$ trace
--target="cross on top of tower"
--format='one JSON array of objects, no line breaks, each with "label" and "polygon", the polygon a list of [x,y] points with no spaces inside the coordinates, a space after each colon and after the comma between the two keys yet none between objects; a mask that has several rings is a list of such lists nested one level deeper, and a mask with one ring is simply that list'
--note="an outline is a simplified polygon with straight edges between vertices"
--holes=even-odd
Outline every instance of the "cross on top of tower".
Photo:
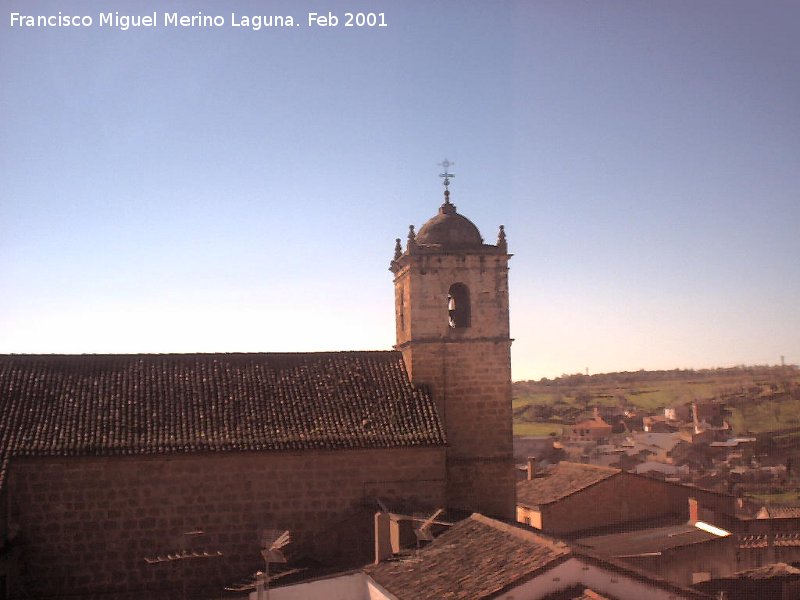
[{"label": "cross on top of tower", "polygon": [[454,166],[455,163],[451,162],[446,158],[440,163],[437,164],[443,167],[444,173],[439,175],[443,180],[443,184],[445,187],[445,202],[449,204],[449,191],[448,187],[450,183],[451,178],[455,177],[455,175],[449,172],[449,167]]}]

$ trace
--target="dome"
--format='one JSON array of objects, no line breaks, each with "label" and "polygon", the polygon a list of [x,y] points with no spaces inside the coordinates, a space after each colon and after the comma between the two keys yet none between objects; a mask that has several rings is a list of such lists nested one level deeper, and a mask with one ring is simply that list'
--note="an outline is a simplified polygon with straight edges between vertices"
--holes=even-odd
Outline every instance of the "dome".
[{"label": "dome", "polygon": [[439,208],[439,213],[424,224],[416,235],[416,242],[420,245],[436,245],[445,249],[454,248],[481,247],[484,243],[478,229],[470,220],[456,212],[456,207],[448,200]]}]

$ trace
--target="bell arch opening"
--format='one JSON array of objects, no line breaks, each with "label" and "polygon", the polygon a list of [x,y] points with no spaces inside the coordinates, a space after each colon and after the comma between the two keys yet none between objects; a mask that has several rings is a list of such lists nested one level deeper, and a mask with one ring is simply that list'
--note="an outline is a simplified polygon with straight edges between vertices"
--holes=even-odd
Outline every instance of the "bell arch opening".
[{"label": "bell arch opening", "polygon": [[471,311],[469,289],[462,283],[455,283],[450,286],[447,299],[449,326],[454,329],[470,327],[471,321]]}]

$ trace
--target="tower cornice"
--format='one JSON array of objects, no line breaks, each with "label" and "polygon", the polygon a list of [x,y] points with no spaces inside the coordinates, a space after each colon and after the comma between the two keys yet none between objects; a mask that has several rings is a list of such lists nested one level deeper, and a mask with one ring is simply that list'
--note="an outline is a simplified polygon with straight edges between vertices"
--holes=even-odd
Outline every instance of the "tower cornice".
[{"label": "tower cornice", "polygon": [[458,257],[471,256],[488,256],[503,257],[507,260],[514,256],[514,255],[497,246],[485,244],[480,247],[462,251],[456,250],[444,250],[438,247],[417,245],[411,253],[407,250],[401,253],[390,262],[389,270],[395,275],[416,258],[439,256],[439,257],[452,256]]},{"label": "tower cornice", "polygon": [[506,336],[496,336],[492,337],[460,337],[456,338],[444,337],[432,337],[411,339],[393,346],[394,350],[402,350],[414,345],[439,344],[453,344],[476,343],[508,343],[509,347],[514,341],[514,339]]}]

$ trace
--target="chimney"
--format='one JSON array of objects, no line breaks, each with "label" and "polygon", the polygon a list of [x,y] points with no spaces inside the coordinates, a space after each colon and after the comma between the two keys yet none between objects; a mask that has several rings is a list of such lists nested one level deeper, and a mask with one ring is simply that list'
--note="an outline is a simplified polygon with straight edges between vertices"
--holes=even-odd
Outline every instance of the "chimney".
[{"label": "chimney", "polygon": [[694,433],[699,435],[700,431],[700,425],[698,415],[698,410],[697,403],[693,401],[692,406],[692,412],[694,428]]},{"label": "chimney", "polygon": [[389,514],[390,522],[390,540],[391,548],[393,553],[399,553],[402,548],[409,547],[415,543],[416,537],[414,534],[414,521],[410,516],[394,514]]},{"label": "chimney", "polygon": [[536,457],[528,457],[527,462],[527,480],[533,480],[535,476],[536,462]]},{"label": "chimney", "polygon": [[375,515],[374,519],[375,533],[375,565],[392,556],[393,552],[391,538],[390,517],[389,513],[379,511]]},{"label": "chimney", "polygon": [[700,506],[698,500],[694,498],[688,498],[689,516],[689,522],[693,525],[701,519],[699,518]]}]

